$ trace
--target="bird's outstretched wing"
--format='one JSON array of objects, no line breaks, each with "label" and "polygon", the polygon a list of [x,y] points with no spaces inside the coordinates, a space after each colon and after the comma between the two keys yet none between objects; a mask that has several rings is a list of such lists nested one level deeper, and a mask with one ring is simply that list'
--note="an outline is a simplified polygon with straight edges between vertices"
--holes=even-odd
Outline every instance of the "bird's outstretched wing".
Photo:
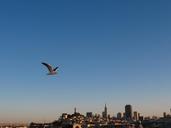
[{"label": "bird's outstretched wing", "polygon": [[55,71],[56,71],[56,69],[60,68],[58,67],[57,67],[52,70]]},{"label": "bird's outstretched wing", "polygon": [[52,66],[46,63],[42,62],[43,66],[44,65],[48,68],[49,72],[52,72],[53,70]]}]

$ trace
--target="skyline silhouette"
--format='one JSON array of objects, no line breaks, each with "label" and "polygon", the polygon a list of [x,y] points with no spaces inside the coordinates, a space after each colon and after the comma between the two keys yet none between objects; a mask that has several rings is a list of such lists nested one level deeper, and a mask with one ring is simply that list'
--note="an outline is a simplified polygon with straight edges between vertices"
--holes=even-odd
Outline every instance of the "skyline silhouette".
[{"label": "skyline silhouette", "polygon": [[[90,111],[100,114],[104,104],[108,104],[109,114],[116,112],[122,111],[125,104],[130,104],[133,106],[145,116],[150,115],[162,116],[163,112],[170,109],[171,89],[171,65],[171,36],[171,16],[170,0],[163,1],[159,0],[153,1],[125,1],[101,0],[89,1],[70,0],[62,1],[48,1],[42,0],[32,1],[24,1],[20,0],[16,1],[8,0],[10,1],[0,1],[0,57],[1,61],[0,72],[0,99],[1,103],[0,108],[0,121],[9,121],[14,122],[18,121],[43,120],[52,120],[63,112],[72,113],[75,106],[80,109],[79,111],[83,113]],[[47,62],[53,65],[59,65],[60,69],[58,75],[50,76],[45,75],[46,71],[40,62]]]}]

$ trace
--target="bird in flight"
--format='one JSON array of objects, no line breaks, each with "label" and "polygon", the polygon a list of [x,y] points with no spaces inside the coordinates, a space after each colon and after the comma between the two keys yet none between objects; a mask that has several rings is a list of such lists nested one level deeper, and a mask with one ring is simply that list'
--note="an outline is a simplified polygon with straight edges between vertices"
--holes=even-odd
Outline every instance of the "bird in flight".
[{"label": "bird in flight", "polygon": [[53,75],[57,74],[57,71],[55,71],[59,68],[57,67],[53,68],[52,66],[46,63],[42,62],[42,64],[48,68],[49,72],[47,75]]}]

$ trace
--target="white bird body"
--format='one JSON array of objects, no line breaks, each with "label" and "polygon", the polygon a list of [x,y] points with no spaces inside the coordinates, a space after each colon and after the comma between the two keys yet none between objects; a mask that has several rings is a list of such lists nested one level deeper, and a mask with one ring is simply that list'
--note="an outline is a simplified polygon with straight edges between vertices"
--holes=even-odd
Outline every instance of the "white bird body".
[{"label": "white bird body", "polygon": [[57,71],[55,71],[59,68],[58,67],[54,68],[49,64],[42,62],[42,64],[46,66],[48,69],[49,73],[46,74],[49,75],[53,75],[57,74]]},{"label": "white bird body", "polygon": [[47,75],[54,75],[58,73],[56,71],[52,71],[52,72],[47,73]]}]

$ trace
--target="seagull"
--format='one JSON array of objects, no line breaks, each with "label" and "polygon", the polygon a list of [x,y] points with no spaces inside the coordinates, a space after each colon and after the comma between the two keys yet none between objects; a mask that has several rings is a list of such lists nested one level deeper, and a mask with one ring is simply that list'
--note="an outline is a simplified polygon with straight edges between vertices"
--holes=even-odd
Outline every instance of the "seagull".
[{"label": "seagull", "polygon": [[47,75],[53,75],[57,74],[57,71],[55,71],[59,68],[58,67],[54,68],[50,65],[46,63],[42,62],[42,64],[46,66],[48,68],[49,72]]}]

